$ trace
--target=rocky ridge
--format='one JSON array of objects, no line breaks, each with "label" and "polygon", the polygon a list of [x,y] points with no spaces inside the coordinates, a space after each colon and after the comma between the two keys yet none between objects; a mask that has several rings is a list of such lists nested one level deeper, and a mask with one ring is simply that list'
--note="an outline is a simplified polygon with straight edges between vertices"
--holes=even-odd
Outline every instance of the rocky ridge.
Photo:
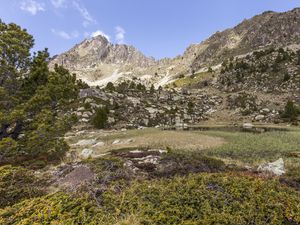
[{"label": "rocky ridge", "polygon": [[91,85],[104,85],[109,82],[115,82],[126,79],[132,80],[138,78],[146,84],[156,84],[156,86],[162,86],[177,78],[182,75],[192,74],[198,71],[202,71],[211,66],[215,68],[226,59],[233,57],[247,54],[256,50],[263,49],[270,46],[277,47],[283,47],[292,44],[299,44],[300,28],[300,7],[283,13],[278,13],[269,11],[244,21],[235,27],[221,32],[216,33],[206,40],[200,43],[189,46],[183,54],[173,59],[168,58],[157,61],[150,57],[146,57],[134,47],[126,45],[113,45],[104,37],[100,36],[90,39],[85,40],[68,51],[54,58],[51,62],[52,68],[55,63],[62,64],[72,72],[77,73],[79,77]]}]

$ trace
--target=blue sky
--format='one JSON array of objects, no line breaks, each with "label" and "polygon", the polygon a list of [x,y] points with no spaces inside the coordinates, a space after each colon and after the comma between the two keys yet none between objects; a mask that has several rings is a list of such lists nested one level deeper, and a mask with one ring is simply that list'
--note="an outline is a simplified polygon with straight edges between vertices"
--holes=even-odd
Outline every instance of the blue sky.
[{"label": "blue sky", "polygon": [[146,0],[48,0],[0,0],[1,5],[0,12],[0,17],[5,23],[14,22],[27,29],[35,38],[35,50],[40,50],[48,46],[51,55],[57,54],[67,50],[84,39],[99,34],[107,35],[112,43],[124,43],[133,45],[147,55],[157,58],[178,56],[192,43],[198,43],[207,38],[214,33],[236,25],[244,19],[269,10],[283,12],[300,6],[300,0]]}]

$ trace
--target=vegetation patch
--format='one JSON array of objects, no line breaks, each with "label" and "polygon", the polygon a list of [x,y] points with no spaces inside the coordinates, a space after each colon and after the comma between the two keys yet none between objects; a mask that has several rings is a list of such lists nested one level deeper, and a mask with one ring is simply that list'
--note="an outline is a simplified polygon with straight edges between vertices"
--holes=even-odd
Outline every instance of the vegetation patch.
[{"label": "vegetation patch", "polygon": [[211,72],[200,72],[202,73],[197,73],[193,75],[179,78],[179,79],[168,85],[169,88],[176,87],[183,87],[191,85],[200,83],[200,82],[205,80],[207,78],[211,76]]},{"label": "vegetation patch", "polygon": [[38,178],[34,175],[32,171],[19,167],[14,167],[7,165],[9,166],[4,166],[0,167],[0,208],[12,205],[21,201],[25,199],[36,197],[45,194],[45,180]]},{"label": "vegetation patch", "polygon": [[226,174],[195,174],[188,176],[139,182],[135,182],[129,187],[119,193],[108,191],[103,194],[102,204],[97,206],[96,202],[87,197],[77,197],[60,193],[22,202],[13,206],[0,210],[0,224],[14,224],[18,223],[29,224],[119,224],[218,224],[300,224],[300,214],[299,210],[300,198],[300,193],[284,187],[276,180],[264,180],[242,175]]},{"label": "vegetation patch", "polygon": [[[222,137],[228,142],[218,147],[203,151],[210,156],[214,156],[225,159],[230,159],[242,162],[244,163],[255,164],[261,163],[267,161],[276,160],[281,157],[286,158],[286,154],[290,152],[294,152],[299,150],[300,142],[300,132],[295,130],[296,131],[284,132],[267,132],[259,134],[235,132],[208,131],[203,133],[214,136]],[[300,163],[296,158],[293,162],[296,163]]]}]

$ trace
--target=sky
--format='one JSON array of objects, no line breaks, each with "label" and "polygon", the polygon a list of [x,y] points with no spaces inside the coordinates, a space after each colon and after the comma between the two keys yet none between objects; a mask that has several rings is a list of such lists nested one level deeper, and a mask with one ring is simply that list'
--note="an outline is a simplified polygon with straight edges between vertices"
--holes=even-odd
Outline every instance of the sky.
[{"label": "sky", "polygon": [[190,44],[201,42],[216,32],[232,27],[241,22],[265,11],[283,12],[300,6],[300,0],[0,0],[0,19],[6,23],[13,22],[28,30],[34,37],[35,43],[34,51],[41,50],[47,47],[52,56],[64,52],[85,39],[98,35],[105,35],[112,43],[133,45],[146,55],[158,59],[166,57],[174,57],[183,53]]}]

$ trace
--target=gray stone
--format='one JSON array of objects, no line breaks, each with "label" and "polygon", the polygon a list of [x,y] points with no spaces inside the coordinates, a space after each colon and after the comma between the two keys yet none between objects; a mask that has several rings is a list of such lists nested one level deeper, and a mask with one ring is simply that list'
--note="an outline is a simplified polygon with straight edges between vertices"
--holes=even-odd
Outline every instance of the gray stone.
[{"label": "gray stone", "polygon": [[255,126],[251,123],[244,123],[243,126],[244,129],[253,129],[254,127]]},{"label": "gray stone", "polygon": [[266,117],[263,115],[257,115],[255,118],[256,121],[260,121],[264,119]]},{"label": "gray stone", "polygon": [[94,139],[85,139],[78,141],[75,145],[79,146],[83,146],[94,145],[98,142]]},{"label": "gray stone", "polygon": [[80,156],[84,158],[88,158],[91,157],[92,153],[93,155],[93,150],[89,149],[83,149],[81,153],[80,152]]},{"label": "gray stone", "polygon": [[260,165],[257,170],[261,172],[268,172],[277,176],[279,176],[285,173],[284,162],[282,158],[281,158],[277,160],[277,161],[265,164]]}]

